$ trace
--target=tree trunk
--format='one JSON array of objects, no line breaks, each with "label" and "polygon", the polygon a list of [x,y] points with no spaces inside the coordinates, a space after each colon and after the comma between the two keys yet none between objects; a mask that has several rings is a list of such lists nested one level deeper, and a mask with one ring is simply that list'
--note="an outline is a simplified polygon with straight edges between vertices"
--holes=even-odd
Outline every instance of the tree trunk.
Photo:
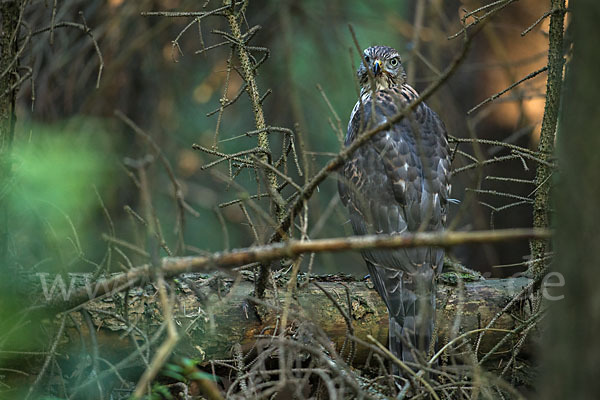
[{"label": "tree trunk", "polygon": [[598,360],[600,356],[600,341],[597,336],[600,325],[600,208],[598,202],[600,195],[600,180],[598,176],[600,169],[600,123],[599,100],[600,77],[598,71],[600,56],[596,40],[600,35],[600,5],[597,0],[574,0],[569,2],[572,18],[569,29],[573,38],[573,49],[571,62],[567,66],[557,145],[560,170],[555,194],[557,215],[555,240],[556,258],[553,266],[558,275],[551,279],[558,286],[563,278],[564,287],[556,288],[560,292],[552,294],[564,296],[561,300],[551,303],[546,337],[544,345],[545,371],[540,376],[540,399],[591,399],[598,398],[600,387]]},{"label": "tree trunk", "polygon": [[16,52],[18,33],[20,2],[16,1],[0,1],[0,8],[0,125],[0,268],[0,277],[4,281],[2,274],[8,262],[8,218],[9,214],[8,207],[8,196],[5,191],[11,172],[10,150],[14,135],[14,112],[17,89],[13,87],[16,81],[15,77],[19,64]]}]

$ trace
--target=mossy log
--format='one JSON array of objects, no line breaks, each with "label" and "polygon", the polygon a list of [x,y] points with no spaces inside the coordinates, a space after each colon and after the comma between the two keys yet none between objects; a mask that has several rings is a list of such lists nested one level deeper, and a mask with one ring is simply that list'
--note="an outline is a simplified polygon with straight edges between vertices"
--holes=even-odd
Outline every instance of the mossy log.
[{"label": "mossy log", "polygon": [[[256,343],[256,335],[272,334],[286,295],[285,276],[275,295],[264,300],[273,306],[258,305],[252,301],[254,286],[251,275],[241,275],[236,279],[223,276],[216,277],[203,274],[186,274],[177,278],[176,284],[174,317],[181,337],[176,354],[204,361],[231,358],[233,346],[239,343],[245,351]],[[126,308],[124,300],[126,294],[122,293],[87,303],[85,307],[92,317],[99,354],[116,361],[137,350],[132,338],[138,339],[138,346],[143,344],[141,331],[151,337],[163,323],[158,295],[152,283],[142,288],[129,289]],[[441,346],[450,340],[452,330],[459,333],[485,327],[521,289],[531,282],[526,278],[459,281],[456,274],[450,274],[438,285],[437,309],[438,342]],[[348,310],[347,289],[350,297],[351,318],[355,336],[364,340],[369,333],[383,343],[387,341],[387,309],[369,281],[359,281],[347,276],[330,275],[310,278],[332,295],[344,310]],[[302,284],[304,280],[300,277],[300,286],[293,294],[289,322],[292,326],[299,321],[309,321],[321,327],[339,349],[347,336],[347,323],[334,303],[314,283]],[[525,302],[518,302],[517,307],[502,315],[493,326],[498,329],[513,330],[528,316],[527,307],[521,307]],[[80,343],[80,338],[89,335],[88,326],[81,319],[80,314],[74,313],[71,329],[67,329],[70,344]],[[487,352],[507,333],[491,330],[483,336],[479,350],[481,355]],[[369,351],[365,346],[357,346],[355,365],[365,361]],[[498,355],[507,354],[506,350],[513,344],[514,337],[502,348],[497,350]],[[529,343],[521,349],[526,355],[531,347]],[[469,336],[474,344],[478,334]],[[124,314],[130,323],[125,323]]]}]

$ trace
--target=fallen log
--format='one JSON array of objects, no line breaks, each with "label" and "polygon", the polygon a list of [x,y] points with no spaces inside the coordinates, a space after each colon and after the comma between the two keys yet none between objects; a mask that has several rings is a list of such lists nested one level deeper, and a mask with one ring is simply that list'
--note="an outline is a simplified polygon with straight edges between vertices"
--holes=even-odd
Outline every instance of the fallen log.
[{"label": "fallen log", "polygon": [[[243,350],[249,350],[256,342],[256,336],[273,334],[286,293],[284,278],[277,294],[265,300],[270,306],[258,305],[252,301],[254,286],[251,274],[242,274],[236,279],[224,276],[190,273],[176,278],[174,317],[181,338],[175,353],[203,361],[231,358],[233,345],[240,343]],[[338,305],[318,287],[312,283],[301,284],[294,294],[288,321],[292,325],[301,321],[309,321],[321,327],[339,349],[347,336],[347,323],[337,307],[350,311],[354,335],[364,341],[369,334],[384,344],[387,339],[387,309],[369,281],[359,281],[347,276],[331,275],[311,278],[330,294]],[[106,359],[117,361],[132,353],[157,331],[163,323],[161,309],[155,287],[150,283],[144,286],[88,303],[84,306],[91,315],[99,354]],[[492,318],[496,317],[514,296],[531,282],[526,278],[496,279],[461,282],[457,274],[446,274],[438,286],[437,308],[438,344],[442,346],[458,334],[485,327]],[[491,349],[506,335],[506,331],[515,330],[529,315],[521,300],[506,313],[502,313],[493,326],[496,330],[483,334],[479,351],[480,357]],[[67,330],[70,345],[89,335],[89,329],[78,313],[72,313],[74,317]],[[365,346],[357,346],[355,364],[362,362],[367,358],[369,351]],[[519,335],[515,335],[496,351],[496,356],[505,355]],[[527,342],[522,349],[522,355],[532,350]],[[479,334],[468,335],[472,343],[476,343]],[[350,305],[346,302],[349,291]]]}]

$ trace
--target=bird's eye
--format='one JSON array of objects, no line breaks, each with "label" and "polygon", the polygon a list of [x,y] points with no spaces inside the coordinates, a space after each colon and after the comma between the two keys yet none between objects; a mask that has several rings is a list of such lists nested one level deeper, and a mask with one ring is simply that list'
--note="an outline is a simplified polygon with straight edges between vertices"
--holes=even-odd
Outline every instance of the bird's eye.
[{"label": "bird's eye", "polygon": [[396,67],[397,66],[399,62],[397,58],[392,58],[389,62],[392,67]]},{"label": "bird's eye", "polygon": [[368,63],[370,62],[370,59],[368,55],[365,55],[364,58],[367,64]]}]

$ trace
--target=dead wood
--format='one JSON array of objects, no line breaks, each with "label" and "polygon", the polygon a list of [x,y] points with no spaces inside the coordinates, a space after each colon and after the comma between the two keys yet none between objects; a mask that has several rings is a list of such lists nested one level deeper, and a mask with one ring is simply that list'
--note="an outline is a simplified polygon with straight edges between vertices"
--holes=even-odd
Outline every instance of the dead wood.
[{"label": "dead wood", "polygon": [[[175,354],[205,361],[232,358],[232,347],[239,343],[246,352],[257,343],[257,335],[273,335],[287,291],[282,287],[278,289],[278,296],[272,295],[263,301],[272,306],[255,303],[252,297],[255,285],[250,274],[242,274],[236,279],[224,276],[190,273],[176,279],[170,287],[175,288],[176,306],[173,315],[181,337]],[[496,279],[460,282],[457,274],[443,274],[443,281],[438,285],[437,308],[438,342],[440,347],[459,334],[484,327],[531,281],[526,278]],[[100,354],[109,359],[118,360],[136,351],[129,332],[141,343],[155,333],[163,323],[156,287],[150,283],[145,286],[128,290],[126,307],[123,292],[84,305],[92,317]],[[350,295],[352,324],[355,336],[364,340],[370,334],[383,343],[387,340],[387,310],[369,281],[359,281],[347,276],[329,275],[311,278],[319,283],[347,313],[348,308],[346,287]],[[306,279],[300,276],[301,287],[294,294],[287,327],[291,334],[299,324],[313,323],[322,328],[339,350],[348,334],[347,324],[334,302],[312,283],[302,284]],[[530,315],[524,301],[518,301],[510,311],[502,315],[492,327],[498,330],[486,332],[479,348],[479,357],[483,356],[507,334],[501,330],[515,330]],[[77,344],[81,331],[84,337],[89,334],[86,325],[82,323],[76,328],[73,322],[72,327],[67,330],[72,339],[67,344]],[[488,359],[497,362],[499,356],[510,356],[509,351],[518,334]],[[367,358],[369,349],[358,345],[354,365],[359,365]],[[526,344],[521,352],[525,355],[529,354],[530,344]],[[479,338],[478,334],[469,335],[472,344]],[[73,313],[76,322],[80,313]]]}]

